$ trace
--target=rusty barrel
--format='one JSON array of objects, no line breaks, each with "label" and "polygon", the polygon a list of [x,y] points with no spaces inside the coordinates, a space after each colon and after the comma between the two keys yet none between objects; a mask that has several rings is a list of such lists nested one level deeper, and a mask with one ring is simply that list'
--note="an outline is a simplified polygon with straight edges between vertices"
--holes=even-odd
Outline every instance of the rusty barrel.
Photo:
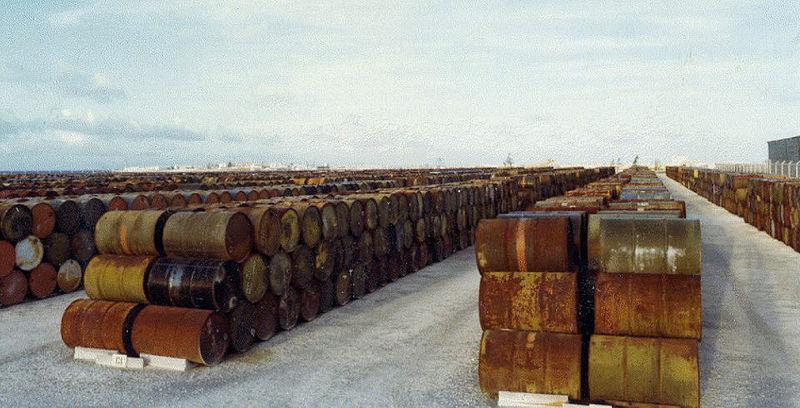
[{"label": "rusty barrel", "polygon": [[294,328],[298,321],[300,313],[300,302],[298,293],[294,288],[289,287],[285,295],[280,297],[278,305],[278,322],[280,327],[285,330],[290,330]]},{"label": "rusty barrel", "polygon": [[251,254],[240,266],[240,278],[239,280],[244,298],[251,303],[257,303],[269,289],[269,272],[266,258],[260,254]]},{"label": "rusty barrel", "polygon": [[700,339],[702,326],[701,305],[701,281],[699,275],[637,274],[614,274],[598,273],[596,281],[595,304],[595,333],[625,336],[688,338]]},{"label": "rusty barrel", "polygon": [[93,231],[97,222],[107,210],[106,205],[101,198],[93,196],[85,196],[80,198],[78,202],[81,216],[81,228],[89,231]]},{"label": "rusty barrel", "polygon": [[319,211],[321,223],[321,235],[324,240],[331,240],[339,236],[339,218],[336,211],[336,207],[333,203],[324,201],[313,201],[312,203]]},{"label": "rusty barrel", "polygon": [[242,207],[235,209],[246,215],[251,223],[253,234],[253,242],[256,249],[261,253],[268,256],[274,255],[280,247],[280,241],[282,230],[282,226],[280,216],[274,211],[267,207]]},{"label": "rusty barrel", "polygon": [[79,204],[75,201],[71,199],[57,199],[50,202],[56,213],[56,225],[55,230],[69,235],[75,234],[79,229],[81,225],[81,213]]},{"label": "rusty barrel", "polygon": [[28,280],[23,272],[15,269],[9,274],[1,278],[0,279],[0,306],[8,306],[21,303],[24,299],[28,291]]},{"label": "rusty barrel", "polygon": [[700,222],[696,220],[678,219],[652,219],[620,218],[592,215],[589,221],[589,268],[599,272],[614,273],[635,273],[700,275],[702,267]]},{"label": "rusty barrel", "polygon": [[107,201],[105,201],[107,209],[107,211],[123,211],[128,210],[128,202],[122,197],[118,195],[114,195],[108,197]]},{"label": "rusty barrel", "polygon": [[0,241],[0,278],[4,277],[10,274],[16,265],[16,261],[15,246],[11,243],[7,241]]},{"label": "rusty barrel", "polygon": [[36,237],[31,235],[16,243],[15,248],[15,258],[17,267],[24,271],[30,271],[41,263],[44,257],[44,247],[41,241]]},{"label": "rusty barrel", "polygon": [[296,288],[301,289],[307,288],[312,282],[314,274],[314,252],[305,245],[301,245],[291,254],[292,264],[292,283]]},{"label": "rusty barrel", "polygon": [[625,401],[673,405],[684,407],[699,407],[700,397],[698,353],[698,341],[691,339],[676,339],[593,335],[590,340],[588,374],[589,397],[593,400],[604,400]]},{"label": "rusty barrel", "polygon": [[224,314],[207,310],[164,306],[146,305],[138,314],[134,320],[131,331],[131,343],[134,351],[138,354],[147,354],[186,359],[197,364],[214,365],[222,361],[229,346],[229,323]]},{"label": "rusty barrel", "polygon": [[366,293],[367,267],[363,262],[359,262],[355,264],[350,272],[351,276],[352,285],[351,289],[353,298],[358,299],[364,296]]},{"label": "rusty barrel", "polygon": [[255,335],[258,340],[264,341],[269,339],[276,333],[278,326],[278,297],[268,291],[259,302],[255,303],[255,309],[253,319],[253,325],[255,329]]},{"label": "rusty barrel", "polygon": [[71,237],[71,252],[74,258],[82,262],[88,262],[96,252],[96,247],[94,239],[94,234],[90,231],[81,229],[76,234]]},{"label": "rusty barrel", "polygon": [[485,219],[479,223],[476,235],[476,256],[480,272],[495,271],[524,271],[563,272],[575,270],[576,249],[573,245],[571,226],[569,219],[557,217],[555,218],[509,219]]},{"label": "rusty barrel", "polygon": [[65,310],[61,322],[61,336],[64,343],[70,348],[83,347],[105,349],[131,355],[135,354],[131,346],[130,332],[132,321],[143,306],[133,303],[116,302],[100,300],[79,299],[72,302]]},{"label": "rusty barrel", "polygon": [[335,285],[332,280],[324,280],[326,281],[317,282],[319,288],[320,298],[320,312],[325,313],[333,309],[336,305],[336,292]]},{"label": "rusty barrel", "polygon": [[314,320],[320,311],[321,296],[319,286],[315,283],[308,286],[307,288],[300,290],[300,317],[307,322]]},{"label": "rusty barrel", "polygon": [[45,259],[54,265],[60,265],[62,264],[72,257],[72,243],[70,237],[63,233],[55,232],[43,240]]},{"label": "rusty barrel", "polygon": [[52,206],[47,201],[30,201],[23,203],[29,208],[31,212],[32,221],[31,234],[41,239],[45,238],[51,234],[55,228],[56,222],[56,213]]},{"label": "rusty barrel", "polygon": [[95,257],[89,262],[84,273],[84,285],[87,296],[93,299],[98,299],[123,302],[144,303],[150,303],[147,297],[145,285],[148,279],[149,269],[156,257],[149,256],[128,256],[104,254]]},{"label": "rusty barrel", "polygon": [[164,225],[163,234],[163,244],[165,254],[172,257],[202,257],[241,262],[249,255],[252,245],[252,227],[247,217],[242,213],[230,211],[213,211],[209,212],[179,212],[169,217]]},{"label": "rusty barrel", "polygon": [[300,225],[302,240],[309,248],[314,247],[320,240],[322,236],[322,217],[318,208],[307,202],[294,202],[291,204],[293,209],[297,212]]},{"label": "rusty barrel", "polygon": [[280,296],[284,296],[288,291],[291,286],[293,272],[292,261],[289,255],[282,251],[278,251],[270,260],[269,267],[269,282],[270,288],[275,295]]},{"label": "rusty barrel", "polygon": [[287,252],[292,252],[297,246],[301,239],[301,234],[300,219],[296,210],[292,208],[275,206],[270,208],[271,212],[275,213],[280,220],[281,228],[280,236],[279,240],[281,249]]},{"label": "rusty barrel", "polygon": [[482,329],[509,329],[531,331],[540,331],[578,334],[577,309],[577,274],[568,272],[485,272],[481,278],[479,293],[479,315]]},{"label": "rusty barrel", "polygon": [[323,241],[313,250],[314,262],[314,270],[313,275],[317,280],[322,281],[330,278],[335,265],[335,258],[340,255],[335,251],[336,246],[331,242]]},{"label": "rusty barrel", "polygon": [[343,306],[349,302],[352,296],[352,286],[350,269],[341,269],[334,275],[335,297],[336,304],[339,306]]},{"label": "rusty barrel", "polygon": [[75,291],[80,288],[83,276],[83,269],[80,264],[75,260],[70,259],[61,264],[58,270],[57,281],[57,285],[60,290],[65,293],[70,293]]},{"label": "rusty barrel", "polygon": [[97,251],[102,254],[135,255],[160,255],[164,253],[162,237],[165,224],[172,214],[168,211],[154,210],[137,210],[135,211],[109,211],[102,216],[95,227],[95,243]]},{"label": "rusty barrel", "polygon": [[481,341],[478,372],[480,387],[483,392],[494,396],[499,391],[523,392],[566,395],[572,400],[581,399],[581,335],[571,334],[506,330],[485,330]]},{"label": "rusty barrel", "polygon": [[33,222],[31,210],[27,206],[20,204],[15,204],[8,202],[0,202],[0,238],[10,241],[16,241],[22,239],[31,234]]},{"label": "rusty barrel", "polygon": [[581,262],[586,262],[587,252],[588,215],[586,212],[578,211],[519,211],[498,215],[499,219],[509,218],[545,218],[543,217],[554,218],[565,217],[569,219],[571,224],[574,247],[579,249]]},{"label": "rusty barrel", "polygon": [[42,262],[28,273],[28,286],[30,294],[37,299],[43,299],[53,294],[57,286],[57,272],[54,266],[46,262]]},{"label": "rusty barrel", "polygon": [[229,327],[230,348],[234,351],[239,353],[244,352],[251,348],[256,339],[255,317],[256,309],[255,305],[245,300],[238,303],[239,304],[228,313]]},{"label": "rusty barrel", "polygon": [[219,260],[188,258],[163,257],[157,259],[152,263],[147,279],[145,288],[148,301],[153,304],[227,311],[234,307],[238,301],[235,281],[239,274],[238,265],[234,263]]}]

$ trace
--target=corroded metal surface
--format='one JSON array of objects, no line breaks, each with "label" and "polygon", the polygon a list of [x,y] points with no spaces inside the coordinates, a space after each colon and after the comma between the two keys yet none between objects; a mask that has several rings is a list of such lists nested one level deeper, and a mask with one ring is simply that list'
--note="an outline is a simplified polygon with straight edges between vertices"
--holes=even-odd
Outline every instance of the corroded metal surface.
[{"label": "corroded metal surface", "polygon": [[0,279],[0,306],[7,306],[21,303],[24,299],[28,291],[28,281],[24,273],[18,270],[14,270],[9,274],[1,278]]},{"label": "corroded metal surface", "polygon": [[590,216],[589,227],[589,267],[600,272],[617,273],[628,273],[675,274],[696,275],[701,273],[702,264],[700,223],[696,220],[676,219],[648,219],[610,218]]},{"label": "corroded metal surface", "polygon": [[580,367],[581,363],[581,335],[499,330],[485,330],[482,338],[479,357],[479,379],[481,390],[486,393],[495,394],[499,391],[510,391],[566,395],[573,399],[581,399]]},{"label": "corroded metal surface", "polygon": [[15,248],[15,260],[18,268],[24,271],[30,271],[41,263],[44,257],[44,247],[41,241],[37,237],[30,235],[16,243]]},{"label": "corroded metal surface", "polygon": [[55,228],[56,220],[56,213],[52,206],[47,201],[31,201],[23,203],[30,208],[32,220],[31,234],[41,239],[45,238],[51,234]]},{"label": "corroded metal surface", "polygon": [[163,229],[163,239],[164,251],[166,255],[176,257],[203,257],[240,262],[244,260],[250,252],[252,245],[252,227],[247,217],[242,213],[231,211],[209,211],[207,212],[178,212],[168,218]]},{"label": "corroded metal surface", "polygon": [[72,257],[72,246],[71,239],[65,233],[55,232],[43,240],[43,243],[45,255],[45,259],[49,262],[55,265],[60,265],[62,264]]},{"label": "corroded metal surface", "polygon": [[485,272],[481,278],[479,298],[479,312],[482,329],[507,329],[564,333],[578,333],[578,326],[576,310],[577,300],[577,274],[568,272]]},{"label": "corroded metal surface", "polygon": [[286,294],[291,285],[293,271],[292,270],[292,261],[289,255],[282,251],[278,251],[270,260],[269,267],[269,279],[270,287],[273,293],[278,296],[282,296]]},{"label": "corroded metal surface", "polygon": [[255,325],[256,307],[247,300],[239,302],[237,306],[228,313],[229,325],[230,348],[236,352],[244,352],[251,348],[256,339],[256,329]]},{"label": "corroded metal surface", "polygon": [[489,271],[543,271],[558,272],[574,270],[573,260],[577,257],[569,251],[573,248],[570,221],[565,218],[535,218],[533,219],[486,219],[479,222],[476,238],[476,254],[478,266],[481,273]]},{"label": "corroded metal surface", "polygon": [[153,304],[200,308],[215,310],[229,310],[236,306],[238,299],[234,281],[239,275],[238,267],[236,263],[207,259],[177,258],[158,258],[151,265],[146,284],[147,299]]},{"label": "corroded metal surface", "polygon": [[98,252],[102,254],[135,255],[160,255],[164,253],[162,237],[165,224],[172,214],[168,211],[154,210],[144,210],[142,211],[109,211],[100,218],[95,228],[95,244]]},{"label": "corroded metal surface", "polygon": [[15,246],[11,243],[7,241],[0,241],[0,278],[4,277],[11,273],[15,266],[16,262]]},{"label": "corroded metal surface", "polygon": [[69,347],[73,348],[78,346],[111,350],[115,350],[120,353],[129,354],[133,351],[129,347],[129,337],[131,321],[131,315],[141,310],[141,306],[134,303],[115,302],[99,300],[79,299],[70,304],[64,312],[61,322],[61,334],[63,342]]},{"label": "corroded metal surface", "polygon": [[630,336],[692,338],[700,340],[702,327],[700,275],[634,274],[613,274],[597,273],[595,300],[595,333],[602,334]]},{"label": "corroded metal surface", "polygon": [[84,273],[84,285],[87,295],[92,299],[98,299],[123,302],[144,303],[149,303],[145,286],[148,279],[149,269],[156,257],[148,256],[126,256],[105,254],[94,257],[88,264]]},{"label": "corroded metal surface", "polygon": [[256,303],[262,298],[269,288],[269,273],[267,260],[263,255],[257,254],[251,254],[240,266],[240,277],[239,281],[244,298],[250,302]]},{"label": "corroded metal surface", "polygon": [[26,206],[19,204],[6,203],[0,202],[0,238],[11,241],[20,240],[31,234],[33,221],[31,210]]},{"label": "corroded metal surface", "polygon": [[30,294],[35,298],[42,299],[52,295],[57,286],[57,270],[49,263],[43,262],[29,272],[28,277],[28,286]]},{"label": "corroded metal surface", "polygon": [[698,341],[689,339],[663,339],[654,338],[593,335],[590,342],[589,359],[589,397],[594,400],[615,400],[680,405],[684,407],[700,407],[700,396],[698,355]]},{"label": "corroded metal surface", "polygon": [[256,338],[263,341],[271,338],[276,332],[278,328],[278,297],[268,291],[259,302],[255,304],[255,308],[253,318],[253,326],[255,329],[255,334]]},{"label": "corroded metal surface", "polygon": [[223,314],[207,310],[148,305],[141,310],[133,321],[131,332],[131,343],[134,350],[137,354],[146,353],[156,355],[186,359],[195,363],[207,365],[214,365],[222,361],[229,345],[229,325],[228,320]]},{"label": "corroded metal surface", "polygon": [[57,282],[58,288],[65,293],[70,293],[75,291],[80,287],[83,276],[83,269],[80,264],[75,260],[67,260],[58,268]]}]

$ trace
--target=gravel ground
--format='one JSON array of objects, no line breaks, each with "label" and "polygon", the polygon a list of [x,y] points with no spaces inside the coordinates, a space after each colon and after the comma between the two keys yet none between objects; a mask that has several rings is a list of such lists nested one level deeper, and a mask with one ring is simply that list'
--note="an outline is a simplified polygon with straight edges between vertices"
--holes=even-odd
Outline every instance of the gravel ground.
[{"label": "gravel ground", "polygon": [[[471,248],[384,288],[260,345],[213,368],[198,367],[186,373],[123,371],[72,361],[71,351],[60,342],[59,319],[66,305],[82,293],[0,309],[0,406],[218,406],[309,406],[452,407],[493,406],[477,388],[477,352],[481,334],[477,313],[478,274]],[[800,406],[793,401],[800,391],[800,255],[672,181],[664,179],[677,198],[687,201],[688,214],[703,221],[703,299],[704,335],[701,350],[703,407],[753,407]]]}]

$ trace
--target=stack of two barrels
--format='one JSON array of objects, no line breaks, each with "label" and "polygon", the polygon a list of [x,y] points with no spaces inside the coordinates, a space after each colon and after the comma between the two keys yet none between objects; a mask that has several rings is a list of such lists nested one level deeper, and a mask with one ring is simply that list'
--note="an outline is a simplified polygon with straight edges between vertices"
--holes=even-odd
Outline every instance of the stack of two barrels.
[{"label": "stack of two barrels", "polygon": [[82,205],[72,200],[20,200],[19,202],[10,201],[0,202],[0,307],[21,303],[26,299],[40,299],[48,297],[55,293],[57,288],[64,293],[72,292],[80,288],[82,269],[80,262],[87,262],[94,253],[94,245],[91,230],[102,213],[93,213],[90,205],[86,204]]},{"label": "stack of two barrels", "polygon": [[[61,328],[62,338],[67,346],[106,349],[133,356],[144,354],[181,358],[199,364],[214,365],[223,359],[230,346],[246,347],[236,341],[251,343],[253,337],[264,333],[257,333],[252,314],[242,314],[239,305],[247,303],[245,296],[261,289],[264,294],[264,275],[250,280],[238,263],[249,258],[252,245],[252,225],[245,214],[228,211],[188,212],[173,213],[169,211],[145,210],[141,211],[109,211],[97,223],[96,240],[99,253],[87,265],[84,278],[86,293],[91,299],[75,300],[63,313]],[[275,332],[276,311],[273,304],[265,304],[258,317],[269,337]],[[234,324],[237,318],[247,318],[247,325]]]},{"label": "stack of two barrels", "polygon": [[[595,280],[594,309],[594,325],[589,347],[588,374],[588,393],[591,399],[613,402],[658,404],[685,407],[698,407],[700,402],[698,355],[698,344],[701,334],[701,242],[699,221],[685,219],[681,210],[662,210],[657,206],[643,211],[605,210],[589,217],[588,242],[590,276]],[[624,188],[622,196],[634,204],[637,199],[670,201],[671,197],[651,172],[638,172]]]}]

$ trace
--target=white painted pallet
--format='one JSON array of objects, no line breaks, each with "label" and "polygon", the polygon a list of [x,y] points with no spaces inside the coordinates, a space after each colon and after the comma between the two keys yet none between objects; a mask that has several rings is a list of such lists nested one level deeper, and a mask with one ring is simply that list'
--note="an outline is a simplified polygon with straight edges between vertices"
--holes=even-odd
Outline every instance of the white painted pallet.
[{"label": "white painted pallet", "polygon": [[502,391],[498,392],[498,408],[550,408],[554,407],[571,408],[579,407],[584,408],[613,408],[608,405],[591,404],[587,405],[573,403],[569,403],[568,397],[564,395],[539,394]]},{"label": "white painted pallet", "polygon": [[194,364],[184,359],[145,354],[141,354],[140,357],[131,357],[121,354],[114,350],[99,349],[93,348],[75,347],[73,359],[77,360],[92,361],[96,364],[101,366],[125,369],[156,369],[174,371],[186,371],[194,366]]}]

